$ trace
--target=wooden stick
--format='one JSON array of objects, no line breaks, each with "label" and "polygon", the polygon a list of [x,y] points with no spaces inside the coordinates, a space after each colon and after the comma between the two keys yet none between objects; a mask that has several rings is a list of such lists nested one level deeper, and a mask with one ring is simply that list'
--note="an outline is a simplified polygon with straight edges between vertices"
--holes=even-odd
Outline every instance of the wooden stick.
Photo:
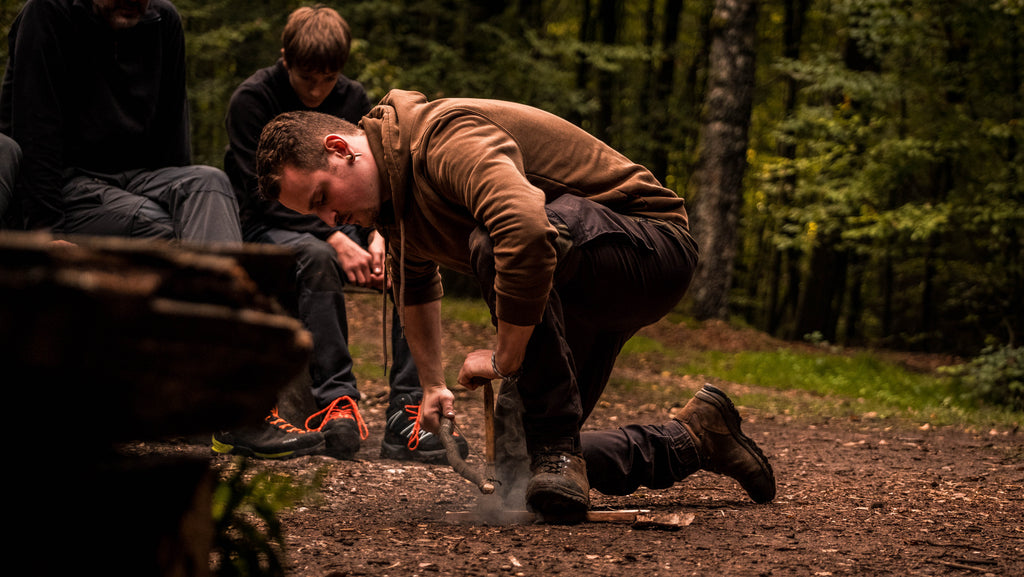
[{"label": "wooden stick", "polygon": [[439,437],[445,449],[449,463],[453,470],[468,480],[474,483],[483,494],[489,494],[493,493],[495,489],[494,484],[484,478],[481,474],[470,467],[461,456],[457,445],[452,436],[452,431],[454,424],[453,420],[449,418],[442,418],[440,426]]},{"label": "wooden stick", "polygon": [[485,446],[485,477],[493,484],[496,480],[496,452],[495,437],[494,414],[495,402],[493,385],[491,381],[487,381],[484,388]]},{"label": "wooden stick", "polygon": [[[505,510],[485,513],[474,511],[445,512],[445,519],[451,522],[471,522],[489,519],[513,523],[528,523],[537,521],[541,518],[534,513],[524,510]],[[636,522],[638,516],[651,512],[645,509],[624,509],[622,510],[597,510],[587,511],[584,521],[591,522],[630,523]]]}]

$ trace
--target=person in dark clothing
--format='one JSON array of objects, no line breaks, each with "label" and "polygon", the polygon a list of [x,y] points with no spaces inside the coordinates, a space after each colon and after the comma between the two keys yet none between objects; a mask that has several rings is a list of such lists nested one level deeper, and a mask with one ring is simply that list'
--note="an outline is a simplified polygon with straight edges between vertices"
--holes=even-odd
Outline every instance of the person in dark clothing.
[{"label": "person in dark clothing", "polygon": [[[464,98],[427,100],[422,94],[394,89],[356,125],[311,112],[281,114],[264,129],[258,147],[257,170],[261,193],[299,212],[317,215],[327,223],[352,222],[375,227],[388,238],[393,284],[424,395],[419,417],[424,429],[437,431],[441,420],[455,418],[454,393],[447,387],[441,353],[441,266],[476,277],[497,329],[493,348],[470,351],[460,369],[457,383],[473,389],[482,380],[502,379],[499,396],[503,440],[519,428],[530,472],[523,495],[528,506],[548,519],[578,519],[588,508],[591,487],[607,494],[628,494],[642,486],[663,489],[702,469],[735,478],[755,503],[772,502],[776,493],[774,472],[759,446],[741,431],[741,417],[724,391],[705,384],[669,422],[584,432],[580,430],[599,400],[623,344],[641,328],[668,314],[684,295],[698,262],[698,247],[690,235],[684,201],[645,169],[571,123],[538,109],[510,102]],[[517,470],[514,453],[505,471]]]},{"label": "person in dark clothing", "polygon": [[8,227],[6,223],[13,196],[22,155],[20,147],[14,140],[0,132],[0,230]]},{"label": "person in dark clothing", "polygon": [[23,228],[69,234],[147,237],[203,243],[241,243],[238,207],[226,175],[216,168],[192,165],[185,81],[185,43],[180,17],[168,0],[28,0],[14,21],[9,34],[9,60],[0,90],[0,131],[16,141],[24,153],[14,197]]},{"label": "person in dark clothing", "polygon": [[[319,411],[307,418],[304,429],[288,425],[276,415],[266,421],[283,427],[269,426],[250,433],[220,433],[214,436],[214,450],[260,456],[280,454],[292,436],[306,430],[318,431],[325,436],[326,454],[341,459],[353,458],[367,432],[358,408],[360,396],[348,346],[348,329],[343,289],[347,283],[385,290],[383,237],[369,228],[346,224],[328,225],[314,216],[302,215],[259,195],[255,171],[257,142],[264,125],[282,112],[312,110],[355,122],[372,108],[363,86],[341,74],[349,55],[351,39],[348,23],[333,9],[319,5],[298,8],[291,13],[282,34],[281,57],[274,65],[257,71],[238,87],[230,100],[226,121],[229,143],[223,162],[240,206],[244,241],[285,245],[297,251],[297,314],[312,333],[314,349],[310,365],[313,398]],[[421,393],[415,368],[395,313],[390,343],[394,361],[390,374],[390,393],[387,426],[381,449],[381,457],[430,462],[446,462],[444,447],[433,434],[414,429]],[[468,450],[463,439],[459,445]]]}]

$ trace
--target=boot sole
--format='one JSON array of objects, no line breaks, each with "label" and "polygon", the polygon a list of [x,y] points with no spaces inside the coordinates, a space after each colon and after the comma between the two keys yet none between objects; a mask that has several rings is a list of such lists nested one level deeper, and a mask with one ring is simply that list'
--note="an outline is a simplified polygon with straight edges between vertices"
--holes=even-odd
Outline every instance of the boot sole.
[{"label": "boot sole", "polygon": [[767,503],[773,501],[776,495],[776,488],[774,472],[769,462],[757,444],[743,433],[741,429],[741,418],[731,399],[721,390],[709,384],[705,384],[694,396],[699,399],[714,406],[722,416],[725,423],[733,437],[758,463],[764,475],[771,480],[771,492],[762,495],[752,492],[748,487],[744,487],[751,499],[758,503]]},{"label": "boot sole", "polygon": [[386,443],[381,444],[380,458],[407,461],[414,461],[429,464],[439,464],[443,465],[448,464],[447,454],[445,450],[441,449],[429,451],[415,450],[410,450],[406,445],[393,445]]},{"label": "boot sole", "polygon": [[526,498],[528,507],[539,514],[545,522],[558,524],[567,523],[578,523],[585,519],[589,506],[589,497],[576,494],[571,494],[556,487],[541,487],[528,487]]},{"label": "boot sole", "polygon": [[258,451],[245,446],[234,445],[217,440],[214,435],[211,447],[214,452],[221,454],[231,454],[260,459],[273,460],[282,460],[321,453],[325,450],[326,442],[322,441],[316,445],[297,449],[277,451]]}]

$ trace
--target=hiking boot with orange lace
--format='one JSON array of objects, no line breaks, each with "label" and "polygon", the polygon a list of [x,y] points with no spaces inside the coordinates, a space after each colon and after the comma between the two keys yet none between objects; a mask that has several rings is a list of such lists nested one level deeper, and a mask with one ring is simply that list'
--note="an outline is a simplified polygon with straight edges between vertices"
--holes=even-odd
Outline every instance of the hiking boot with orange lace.
[{"label": "hiking boot with orange lace", "polygon": [[770,503],[776,496],[776,483],[772,467],[763,453],[753,440],[746,436],[741,429],[741,417],[732,402],[724,392],[709,384],[705,384],[684,407],[677,420],[684,425],[690,433],[697,451],[702,469],[728,476],[736,480],[755,503]]},{"label": "hiking boot with orange lace", "polygon": [[347,395],[336,399],[323,409],[309,416],[304,424],[308,431],[322,433],[326,441],[326,448],[323,453],[337,459],[348,460],[353,459],[360,447],[361,440],[368,438],[368,429],[359,412],[356,402]]},{"label": "hiking boot with orange lace", "polygon": [[212,450],[216,453],[241,455],[261,459],[285,459],[319,453],[325,449],[326,443],[324,436],[317,432],[309,432],[304,429],[296,427],[279,415],[276,406],[265,419],[264,423],[259,427],[243,429],[233,432],[217,432],[212,435]]},{"label": "hiking boot with orange lace", "polygon": [[[380,454],[381,458],[417,461],[432,464],[448,464],[445,448],[438,437],[431,433],[420,429],[418,421],[421,399],[407,393],[396,396],[390,403],[387,412],[386,427]],[[454,432],[453,437],[463,458],[468,455],[468,444],[464,437]]]}]

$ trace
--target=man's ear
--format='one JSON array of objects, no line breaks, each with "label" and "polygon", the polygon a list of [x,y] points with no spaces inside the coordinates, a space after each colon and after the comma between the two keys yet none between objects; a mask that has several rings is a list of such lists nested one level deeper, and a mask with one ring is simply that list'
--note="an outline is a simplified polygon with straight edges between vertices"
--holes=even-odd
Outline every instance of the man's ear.
[{"label": "man's ear", "polygon": [[346,140],[342,136],[335,134],[329,134],[324,137],[324,147],[329,151],[344,156],[350,154],[350,148]]}]

